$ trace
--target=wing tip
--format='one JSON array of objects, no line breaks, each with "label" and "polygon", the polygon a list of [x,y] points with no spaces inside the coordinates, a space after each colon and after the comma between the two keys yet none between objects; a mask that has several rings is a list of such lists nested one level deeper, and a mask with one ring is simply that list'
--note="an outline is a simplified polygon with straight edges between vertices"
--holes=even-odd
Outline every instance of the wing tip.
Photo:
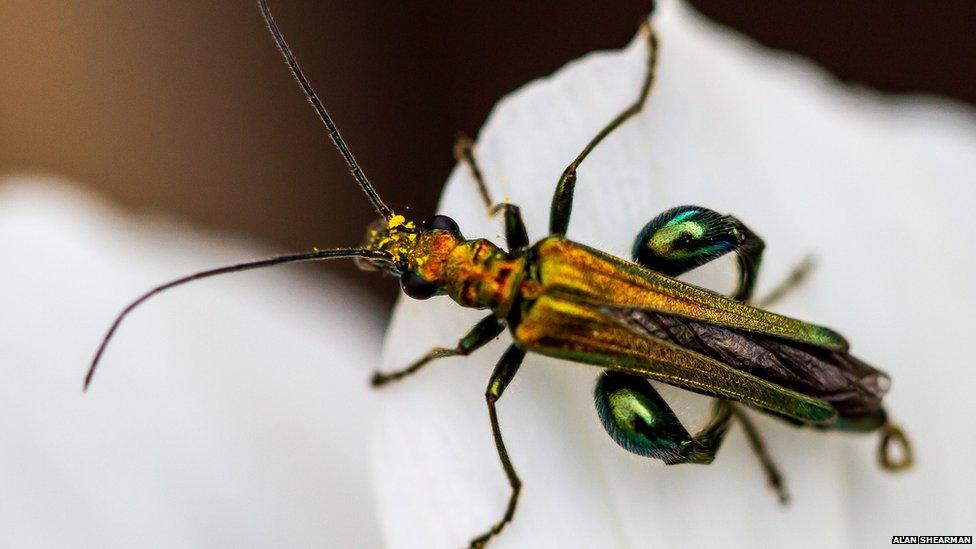
[{"label": "wing tip", "polygon": [[832,329],[821,326],[817,326],[812,334],[814,341],[818,344],[833,351],[844,352],[849,351],[849,342],[840,334]]},{"label": "wing tip", "polygon": [[814,424],[823,425],[832,423],[838,418],[838,412],[834,407],[825,401],[811,398],[812,402],[810,402],[806,409],[800,412],[804,420]]}]

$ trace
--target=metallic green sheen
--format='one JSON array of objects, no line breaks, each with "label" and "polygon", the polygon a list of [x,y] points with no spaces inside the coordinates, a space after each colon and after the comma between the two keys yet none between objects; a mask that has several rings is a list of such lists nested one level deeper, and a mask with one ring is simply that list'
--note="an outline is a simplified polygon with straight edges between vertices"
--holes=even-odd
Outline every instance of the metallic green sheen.
[{"label": "metallic green sheen", "polygon": [[614,441],[626,450],[639,455],[660,459],[673,459],[681,454],[683,449],[692,443],[691,437],[668,406],[643,378],[617,373],[609,372],[601,376],[596,388],[595,401],[598,414],[605,429]]}]

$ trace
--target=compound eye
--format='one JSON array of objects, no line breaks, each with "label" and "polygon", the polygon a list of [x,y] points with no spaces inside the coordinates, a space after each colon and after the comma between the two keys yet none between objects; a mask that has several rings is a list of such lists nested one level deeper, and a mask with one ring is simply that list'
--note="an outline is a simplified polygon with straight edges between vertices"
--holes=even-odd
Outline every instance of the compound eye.
[{"label": "compound eye", "polygon": [[438,214],[431,217],[424,222],[424,228],[429,230],[436,229],[448,231],[456,234],[460,232],[458,224],[451,218],[447,216]]},{"label": "compound eye", "polygon": [[437,285],[425,279],[419,275],[411,271],[406,271],[400,277],[401,286],[404,293],[413,299],[424,300],[433,296],[437,291]]}]

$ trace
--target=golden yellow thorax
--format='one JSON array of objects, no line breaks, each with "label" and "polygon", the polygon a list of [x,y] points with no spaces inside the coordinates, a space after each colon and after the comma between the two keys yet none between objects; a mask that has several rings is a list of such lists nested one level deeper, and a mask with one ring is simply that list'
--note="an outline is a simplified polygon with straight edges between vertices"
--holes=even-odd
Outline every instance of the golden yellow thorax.
[{"label": "golden yellow thorax", "polygon": [[505,252],[489,241],[482,239],[460,242],[452,251],[445,265],[443,280],[448,294],[459,304],[466,307],[493,309],[498,317],[503,317],[507,315],[518,289],[519,282],[524,278],[526,261],[524,257],[509,258]]}]

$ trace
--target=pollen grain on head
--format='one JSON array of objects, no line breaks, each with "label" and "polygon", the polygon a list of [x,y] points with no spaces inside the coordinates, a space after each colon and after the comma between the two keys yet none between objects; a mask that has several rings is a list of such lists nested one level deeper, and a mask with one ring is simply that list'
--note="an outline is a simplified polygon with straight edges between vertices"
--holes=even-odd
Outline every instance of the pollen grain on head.
[{"label": "pollen grain on head", "polygon": [[368,238],[370,248],[383,252],[390,256],[394,263],[401,263],[407,260],[416,244],[418,237],[418,233],[414,221],[407,221],[404,216],[396,214],[371,229]]}]

